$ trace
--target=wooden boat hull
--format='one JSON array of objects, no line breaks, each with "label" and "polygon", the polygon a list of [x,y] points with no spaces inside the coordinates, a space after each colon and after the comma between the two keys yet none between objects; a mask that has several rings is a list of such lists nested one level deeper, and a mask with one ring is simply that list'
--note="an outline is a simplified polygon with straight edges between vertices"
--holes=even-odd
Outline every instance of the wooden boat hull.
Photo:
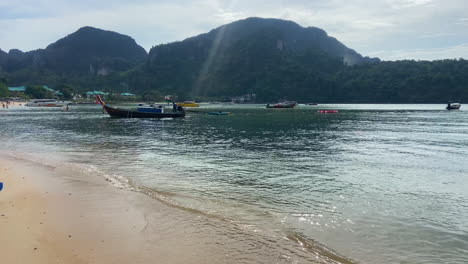
[{"label": "wooden boat hull", "polygon": [[132,110],[122,109],[111,107],[110,107],[106,105],[103,106],[105,110],[111,117],[120,118],[176,118],[185,117],[185,111],[170,112],[162,113],[140,112],[134,111]]},{"label": "wooden boat hull", "polygon": [[266,108],[293,108],[297,105],[267,105]]},{"label": "wooden boat hull", "polygon": [[188,107],[199,107],[199,104],[192,102],[179,102],[175,104],[179,105],[177,106]]}]

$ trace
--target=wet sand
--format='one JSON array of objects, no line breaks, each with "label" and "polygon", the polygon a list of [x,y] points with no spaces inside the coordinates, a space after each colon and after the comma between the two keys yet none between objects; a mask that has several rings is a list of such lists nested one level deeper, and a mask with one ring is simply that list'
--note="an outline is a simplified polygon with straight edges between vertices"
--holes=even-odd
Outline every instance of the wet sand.
[{"label": "wet sand", "polygon": [[[180,240],[165,239],[166,234],[152,232],[152,224],[148,223],[149,215],[143,214],[149,204],[156,213],[165,206],[153,200],[148,203],[150,198],[138,193],[118,189],[97,178],[95,182],[81,181],[57,172],[53,169],[10,159],[1,158],[0,163],[0,179],[4,184],[4,188],[0,193],[0,244],[2,263],[155,263],[193,263],[222,262],[217,254],[201,244],[184,245]],[[171,235],[183,234],[174,229]]]},{"label": "wet sand", "polygon": [[143,193],[117,188],[102,177],[97,177],[72,166],[55,167],[6,156],[0,156],[0,181],[4,183],[4,188],[0,193],[0,244],[2,263],[348,263],[345,259],[326,256],[319,256],[319,252],[297,245],[301,243],[290,238],[270,236],[254,232],[247,227],[222,219],[214,219],[202,214],[167,205],[163,202]]}]

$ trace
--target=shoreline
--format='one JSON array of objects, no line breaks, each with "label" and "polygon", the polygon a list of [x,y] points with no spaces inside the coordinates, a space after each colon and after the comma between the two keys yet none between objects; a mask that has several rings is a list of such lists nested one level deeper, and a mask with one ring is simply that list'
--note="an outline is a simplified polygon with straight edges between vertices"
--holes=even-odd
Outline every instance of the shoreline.
[{"label": "shoreline", "polygon": [[[171,247],[178,248],[164,239],[162,243],[152,243],[154,232],[146,233],[151,227],[144,209],[148,198],[139,193],[118,189],[106,183],[104,179],[93,179],[93,182],[81,181],[53,168],[7,158],[0,157],[0,181],[4,182],[4,188],[0,193],[0,248],[2,248],[2,260],[6,263],[152,263],[155,257],[163,263],[204,263],[206,259],[201,254],[193,255],[207,249],[195,245],[189,249],[184,249],[182,244],[178,246],[180,253],[171,252]],[[164,211],[164,206],[150,200],[152,209],[156,211]],[[54,176],[66,176],[60,178]]]},{"label": "shoreline", "polygon": [[1,258],[8,263],[152,263],[156,260],[161,263],[352,263],[332,253],[299,246],[302,242],[288,237],[263,237],[259,234],[252,233],[247,229],[219,219],[213,219],[203,215],[195,214],[170,206],[141,192],[121,189],[114,186],[105,178],[88,175],[70,166],[56,167],[12,157],[0,156],[0,181],[4,182],[4,188],[0,193],[0,247],[4,252]]}]

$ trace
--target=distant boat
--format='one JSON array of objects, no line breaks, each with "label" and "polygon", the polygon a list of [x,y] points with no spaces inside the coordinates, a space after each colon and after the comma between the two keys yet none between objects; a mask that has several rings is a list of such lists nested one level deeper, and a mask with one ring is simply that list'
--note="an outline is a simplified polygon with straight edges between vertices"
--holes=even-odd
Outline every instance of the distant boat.
[{"label": "distant boat", "polygon": [[25,104],[25,106],[30,107],[62,107],[68,104],[70,102],[60,101],[59,101],[55,99],[35,99]]},{"label": "distant boat", "polygon": [[309,103],[306,105],[319,105],[316,103]]},{"label": "distant boat", "polygon": [[97,97],[97,101],[102,105],[104,109],[111,117],[122,118],[174,118],[185,117],[185,112],[182,106],[178,106],[176,110],[171,109],[167,109],[162,106],[158,107],[150,106],[143,106],[139,105],[139,107],[135,109],[123,109],[107,106],[98,94]]},{"label": "distant boat", "polygon": [[77,106],[84,105],[96,105],[96,103],[94,102],[74,102],[69,104],[70,105],[79,105]]},{"label": "distant boat", "polygon": [[460,103],[448,103],[446,107],[447,110],[456,110],[460,109],[461,105]]},{"label": "distant boat", "polygon": [[269,104],[266,105],[266,108],[294,108],[297,104],[296,102],[292,101],[287,101],[283,102],[271,105]]},{"label": "distant boat", "polygon": [[316,112],[321,113],[338,113],[338,110],[319,110]]},{"label": "distant boat", "polygon": [[198,104],[193,101],[183,101],[185,102],[181,102],[175,103],[179,106],[186,107],[199,107],[199,104]]}]

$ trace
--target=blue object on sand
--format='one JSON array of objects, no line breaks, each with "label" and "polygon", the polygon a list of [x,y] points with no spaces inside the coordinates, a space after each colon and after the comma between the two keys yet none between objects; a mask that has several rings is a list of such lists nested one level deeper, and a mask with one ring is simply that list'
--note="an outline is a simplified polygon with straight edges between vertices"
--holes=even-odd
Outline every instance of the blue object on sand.
[{"label": "blue object on sand", "polygon": [[0,182],[0,192],[3,188],[3,182]]}]

